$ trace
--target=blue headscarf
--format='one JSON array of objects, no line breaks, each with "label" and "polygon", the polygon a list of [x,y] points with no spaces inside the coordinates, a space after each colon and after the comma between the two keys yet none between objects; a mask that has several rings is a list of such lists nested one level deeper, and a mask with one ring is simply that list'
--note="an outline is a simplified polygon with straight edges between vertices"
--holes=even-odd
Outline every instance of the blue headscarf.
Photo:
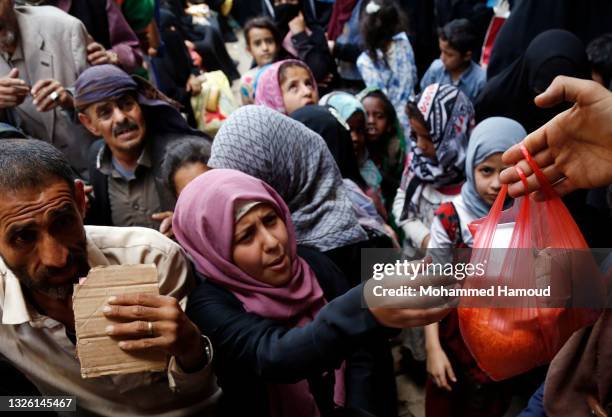
[{"label": "blue headscarf", "polygon": [[465,170],[467,180],[462,187],[461,194],[466,206],[479,218],[487,215],[490,209],[490,205],[485,202],[477,192],[474,175],[474,168],[487,158],[493,154],[503,152],[512,146],[520,142],[527,134],[524,128],[517,122],[511,119],[503,117],[492,117],[484,120],[475,127],[469,140],[467,151]]},{"label": "blue headscarf", "polygon": [[335,109],[343,122],[347,123],[348,119],[356,112],[361,112],[365,115],[366,114],[365,109],[360,101],[355,96],[345,92],[333,92],[321,98],[319,102],[320,105],[330,107]]}]

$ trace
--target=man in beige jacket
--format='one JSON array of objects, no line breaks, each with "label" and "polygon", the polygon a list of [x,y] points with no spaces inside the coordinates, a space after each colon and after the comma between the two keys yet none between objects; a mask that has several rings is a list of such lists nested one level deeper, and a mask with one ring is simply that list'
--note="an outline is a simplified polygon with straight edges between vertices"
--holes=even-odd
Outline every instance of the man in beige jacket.
[{"label": "man in beige jacket", "polygon": [[[75,182],[71,169],[60,151],[48,144],[39,140],[7,139],[0,142],[0,210],[0,361],[6,361],[29,379],[43,395],[76,395],[77,412],[108,416],[211,416],[219,392],[211,368],[212,346],[183,312],[189,293],[196,284],[190,265],[177,244],[152,229],[83,226],[82,218],[86,204],[83,183]],[[75,347],[75,323],[72,305],[72,287],[92,267],[108,265],[151,264],[156,264],[159,276],[159,296],[138,294],[120,295],[108,300],[103,312],[118,323],[106,329],[107,333],[124,351],[133,352],[153,349],[165,351],[170,357],[167,373],[138,373],[82,379]]]}]

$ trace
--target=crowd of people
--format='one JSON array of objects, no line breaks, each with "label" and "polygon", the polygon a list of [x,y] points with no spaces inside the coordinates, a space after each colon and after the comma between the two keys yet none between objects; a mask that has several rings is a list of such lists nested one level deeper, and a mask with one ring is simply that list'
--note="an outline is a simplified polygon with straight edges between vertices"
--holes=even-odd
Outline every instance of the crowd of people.
[{"label": "crowd of people", "polygon": [[[75,395],[79,415],[128,416],[311,416],[398,417],[397,373],[405,373],[426,392],[422,415],[429,417],[506,417],[519,401],[522,417],[612,415],[612,323],[606,310],[595,324],[576,332],[546,369],[536,369],[504,381],[494,381],[479,365],[462,338],[456,309],[443,300],[407,308],[386,308],[363,305],[362,249],[394,248],[413,260],[435,250],[469,249],[475,244],[470,222],[486,217],[505,184],[512,199],[529,193],[541,200],[540,184],[521,149],[526,148],[565,202],[590,248],[610,248],[612,225],[612,6],[607,0],[457,0],[210,0],[0,0],[0,374],[0,395]],[[81,378],[72,289],[94,266],[156,264],[160,295],[112,294],[100,311],[111,323],[104,333],[126,352],[164,351],[168,356],[167,372]],[[243,35],[251,67],[242,74],[225,46]]]}]

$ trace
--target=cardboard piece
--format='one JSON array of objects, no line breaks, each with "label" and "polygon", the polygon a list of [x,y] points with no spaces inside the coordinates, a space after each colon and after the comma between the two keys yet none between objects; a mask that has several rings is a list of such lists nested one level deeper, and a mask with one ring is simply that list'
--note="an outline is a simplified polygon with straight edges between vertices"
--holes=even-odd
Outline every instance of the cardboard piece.
[{"label": "cardboard piece", "polygon": [[133,373],[147,371],[162,371],[166,369],[167,357],[165,353],[159,350],[152,350],[144,352],[129,353],[122,350],[118,347],[118,339],[113,339],[105,334],[105,330],[108,325],[117,323],[106,318],[102,312],[102,308],[106,305],[109,296],[133,293],[142,293],[159,295],[157,271],[155,265],[130,265],[98,267],[91,269],[86,280],[81,284],[75,285],[73,299],[73,304],[77,342],[77,351],[81,366],[81,376],[86,379],[104,375]]}]

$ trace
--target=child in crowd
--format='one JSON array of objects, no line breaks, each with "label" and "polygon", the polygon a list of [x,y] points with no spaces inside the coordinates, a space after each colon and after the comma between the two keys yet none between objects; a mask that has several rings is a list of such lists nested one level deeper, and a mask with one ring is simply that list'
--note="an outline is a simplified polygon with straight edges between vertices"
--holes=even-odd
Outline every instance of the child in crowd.
[{"label": "child in crowd", "polygon": [[438,33],[439,39],[440,58],[434,61],[424,75],[420,85],[422,89],[433,83],[446,84],[452,84],[461,90],[473,102],[486,83],[486,71],[472,60],[472,52],[476,46],[477,38],[471,23],[466,19],[456,19],[446,24]]},{"label": "child in crowd", "polygon": [[295,60],[283,60],[275,63],[264,69],[258,78],[256,87],[255,104],[262,105],[271,108],[284,114],[289,114],[304,106],[311,104],[317,104],[319,98],[317,84],[313,75],[308,66],[301,61]]},{"label": "child in crowd", "polygon": [[206,141],[202,141],[190,139],[184,139],[173,143],[166,148],[166,152],[161,167],[162,173],[162,177],[168,187],[177,198],[185,187],[196,177],[209,170],[207,164],[211,154],[211,145]]},{"label": "child in crowd", "polygon": [[[211,142],[192,139],[184,139],[170,143],[167,147],[161,166],[161,172],[162,178],[166,186],[173,194],[177,198],[188,183],[201,174],[209,170],[207,164],[211,154]],[[174,236],[172,227],[173,211],[166,211],[161,213],[157,213],[153,215],[154,219],[160,221],[159,231],[170,238]]]},{"label": "child in crowd", "polygon": [[[474,109],[469,99],[458,88],[448,85],[431,84],[416,99],[407,106],[406,112],[410,119],[411,131],[411,151],[393,205],[393,217],[397,226],[404,234],[402,245],[404,253],[410,257],[417,256],[417,249],[427,249],[430,238],[430,226],[439,205],[459,194],[465,177],[464,173],[465,155],[469,136],[474,123]],[[426,359],[424,328],[412,328],[403,330],[401,337],[403,360],[409,362],[416,361],[415,366],[419,369]]]},{"label": "child in crowd", "polygon": [[458,88],[448,85],[431,84],[417,97],[416,102],[412,102],[406,107],[412,129],[411,136],[411,145],[412,153],[411,160],[406,166],[393,206],[393,213],[405,235],[404,248],[427,248],[430,238],[429,231],[435,212],[440,204],[451,199],[460,192],[465,176],[464,172],[465,154],[470,133],[474,123],[474,109],[469,99]]},{"label": "child in crowd", "polygon": [[406,157],[406,145],[402,130],[393,105],[382,91],[374,86],[362,91],[358,96],[362,103],[366,112],[366,146],[371,159],[382,175],[381,189],[383,198],[386,203],[386,208],[390,212],[392,203],[399,185]]},{"label": "child in crowd", "polygon": [[406,137],[410,129],[409,122],[405,112],[405,106],[414,94],[414,90],[417,83],[417,75],[414,55],[412,47],[404,29],[402,12],[394,0],[369,0],[364,10],[361,23],[361,31],[366,51],[361,54],[357,60],[357,67],[367,87],[378,87],[385,93],[394,106]]},{"label": "child in crowd", "polygon": [[333,109],[340,119],[349,128],[355,154],[357,158],[360,173],[373,192],[367,193],[374,201],[380,214],[386,219],[388,217],[385,209],[381,191],[382,175],[374,163],[370,158],[366,145],[366,115],[364,107],[356,97],[346,92],[335,92],[327,95],[322,98],[319,104]]},{"label": "child in crowd", "polygon": [[[526,135],[525,129],[516,121],[502,117],[493,117],[480,122],[473,131],[467,148],[465,169],[467,178],[461,189],[461,193],[448,202],[441,204],[431,225],[430,253],[439,262],[456,261],[451,249],[473,247],[473,237],[467,225],[475,220],[486,216],[501,189],[499,174],[506,167],[501,158],[502,153],[513,145],[520,142]],[[495,383],[480,369],[464,343],[460,333],[457,312],[454,310],[440,322],[426,326],[427,371],[430,375],[426,390],[426,417],[474,416],[501,417],[507,411],[510,395],[507,383]]]},{"label": "child in crowd", "polygon": [[591,68],[592,74],[592,79],[612,91],[612,33],[607,33],[591,41],[587,47],[586,51]]},{"label": "child in crowd", "polygon": [[256,17],[251,19],[245,24],[244,33],[246,44],[246,49],[253,58],[255,62],[255,66],[242,75],[240,82],[240,91],[241,101],[243,105],[254,104],[254,87],[258,75],[264,66],[272,63],[277,60],[277,57],[283,55],[281,44],[280,34],[273,21],[268,17]]}]

